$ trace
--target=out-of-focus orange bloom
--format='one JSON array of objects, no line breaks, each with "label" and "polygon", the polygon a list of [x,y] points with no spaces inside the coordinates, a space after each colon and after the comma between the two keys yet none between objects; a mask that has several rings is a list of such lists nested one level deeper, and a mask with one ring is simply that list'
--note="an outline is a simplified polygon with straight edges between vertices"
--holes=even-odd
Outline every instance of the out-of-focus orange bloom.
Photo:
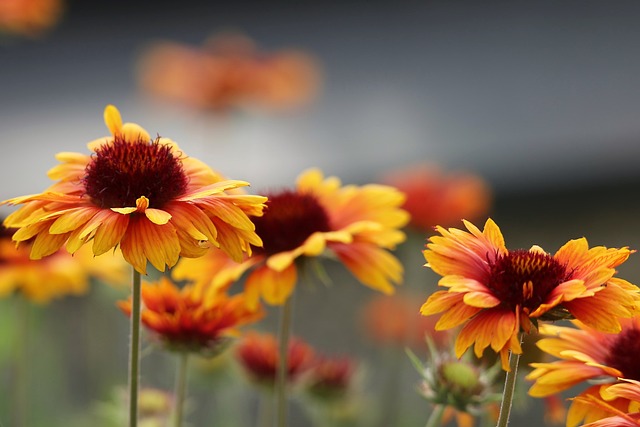
[{"label": "out-of-focus orange bloom", "polygon": [[33,303],[47,303],[54,299],[70,295],[80,295],[87,292],[90,278],[94,277],[109,284],[118,285],[125,283],[129,276],[129,267],[119,254],[107,253],[94,258],[90,250],[79,250],[74,257],[62,249],[49,257],[38,260],[31,260],[29,256],[31,249],[31,243],[27,242],[17,248],[11,237],[15,230],[0,225],[0,298],[18,292]]},{"label": "out-of-focus orange bloom", "polygon": [[23,36],[34,37],[38,36],[55,25],[61,17],[64,7],[62,0],[0,0],[0,31]]},{"label": "out-of-focus orange bloom", "polygon": [[[260,334],[256,332],[248,332],[237,348],[236,355],[238,360],[250,379],[259,384],[271,387],[275,384],[277,367],[279,362],[278,342],[272,334]],[[315,358],[315,353],[312,347],[296,337],[289,340],[287,359],[287,381],[293,383],[299,378],[300,374],[311,368]]]},{"label": "out-of-focus orange bloom", "polygon": [[218,35],[200,47],[192,47],[170,42],[159,43],[150,47],[140,58],[138,70],[139,81],[142,88],[152,94],[196,108],[221,112],[239,108],[252,108],[281,109],[298,107],[313,99],[318,91],[321,78],[316,60],[306,53],[293,50],[283,50],[272,53],[259,52],[251,39],[241,35]]},{"label": "out-of-focus orange bloom", "polygon": [[488,213],[491,202],[491,192],[487,183],[479,176],[469,173],[445,173],[434,165],[420,164],[387,173],[383,178],[384,182],[397,188],[407,196],[403,208],[411,214],[411,225],[421,231],[431,232],[435,225],[441,225],[445,227],[458,225],[461,219],[475,220]]},{"label": "out-of-focus orange bloom", "polygon": [[[143,283],[141,290],[143,306],[141,313],[141,322],[170,350],[196,352],[206,355],[216,355],[228,342],[228,338],[238,334],[238,327],[260,320],[265,314],[260,306],[249,309],[242,294],[230,296],[221,291],[186,286],[180,289],[167,278],[163,277],[156,283]],[[120,301],[118,305],[126,314],[131,315],[131,300],[124,301]]]},{"label": "out-of-focus orange bloom", "polygon": [[433,318],[422,316],[419,311],[422,304],[419,297],[413,297],[407,294],[396,294],[392,295],[377,295],[366,304],[362,311],[362,321],[366,332],[375,342],[385,345],[393,345],[402,348],[407,346],[414,349],[426,348],[426,336],[430,337],[436,346],[443,347],[448,344],[451,334],[447,331],[436,331],[434,327],[436,322]]}]

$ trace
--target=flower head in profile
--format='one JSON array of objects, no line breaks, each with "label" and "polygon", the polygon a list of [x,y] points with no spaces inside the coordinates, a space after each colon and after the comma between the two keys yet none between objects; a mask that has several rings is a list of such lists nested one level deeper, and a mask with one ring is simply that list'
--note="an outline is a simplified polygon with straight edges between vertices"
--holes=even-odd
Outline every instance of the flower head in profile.
[{"label": "flower head in profile", "polygon": [[318,356],[306,375],[305,384],[305,389],[308,394],[318,399],[328,401],[341,399],[348,393],[352,386],[353,379],[357,366],[354,360],[348,357],[338,357]]},{"label": "flower head in profile", "polygon": [[394,285],[401,282],[403,269],[401,263],[388,251],[404,240],[405,236],[400,229],[408,220],[408,214],[399,207],[403,201],[403,195],[393,188],[381,185],[343,186],[336,177],[325,178],[319,169],[311,169],[300,175],[295,189],[268,194],[267,209],[262,217],[253,218],[257,232],[263,243],[263,248],[254,248],[254,255],[240,264],[230,263],[220,251],[212,251],[202,260],[182,260],[173,271],[177,279],[210,281],[216,287],[228,287],[251,269],[245,281],[245,289],[250,301],[258,302],[260,296],[268,303],[274,305],[283,304],[294,290],[298,275],[298,267],[304,262],[325,255],[335,258],[342,262],[360,282],[376,290],[389,294],[394,291]]},{"label": "flower head in profile", "polygon": [[438,224],[448,227],[459,223],[460,218],[474,219],[479,218],[488,212],[491,201],[491,192],[488,185],[481,177],[468,172],[446,173],[435,166],[424,164],[419,164],[395,171],[391,171],[384,176],[383,182],[395,187],[406,195],[406,200],[403,206],[411,215],[410,225],[421,231],[430,231]]},{"label": "flower head in profile", "polygon": [[530,332],[539,320],[553,320],[575,318],[598,330],[615,333],[621,330],[620,318],[630,318],[638,312],[639,290],[635,285],[616,277],[616,267],[626,261],[632,251],[627,248],[590,247],[584,238],[569,241],[552,256],[537,245],[528,250],[507,250],[501,231],[490,218],[482,231],[465,220],[467,230],[436,228],[441,235],[431,237],[424,254],[428,266],[442,277],[438,284],[449,289],[433,293],[420,310],[423,315],[443,313],[436,325],[436,329],[443,330],[464,325],[457,337],[455,349],[458,358],[473,344],[475,353],[479,358],[487,347],[500,354],[503,368],[509,371],[508,354],[510,350],[518,354],[522,353],[519,336],[520,331]]},{"label": "flower head in profile", "polygon": [[18,293],[34,303],[47,303],[54,299],[70,295],[81,295],[88,291],[90,278],[96,278],[113,285],[123,284],[129,276],[129,272],[123,259],[116,254],[108,253],[96,258],[89,256],[86,251],[79,251],[78,256],[73,257],[65,251],[58,251],[46,258],[39,260],[33,260],[29,259],[30,241],[17,248],[11,237],[16,230],[10,229],[0,225],[0,297]]},{"label": "flower head in profile", "polygon": [[[599,400],[605,388],[616,382],[619,377],[634,381],[640,381],[640,366],[637,362],[637,356],[640,352],[640,316],[630,319],[619,319],[623,329],[618,333],[607,333],[596,330],[578,321],[572,321],[576,327],[564,327],[552,325],[542,325],[541,330],[547,337],[540,340],[537,345],[547,353],[559,359],[548,363],[532,363],[533,370],[526,378],[535,381],[528,393],[535,397],[544,397],[562,392],[580,384],[592,381],[596,383],[581,392],[578,399],[574,400],[569,410],[567,421],[568,426],[576,425],[584,418],[588,423],[607,415],[600,407],[581,404],[586,399]],[[626,412],[633,408],[633,402],[622,397],[609,399],[608,405]]]},{"label": "flower head in profile", "polygon": [[19,243],[33,239],[30,254],[31,259],[40,259],[54,253],[63,246],[72,254],[91,241],[95,256],[119,246],[125,259],[139,272],[146,275],[147,261],[160,271],[175,264],[180,256],[193,257],[204,255],[210,245],[218,247],[240,262],[244,253],[251,253],[251,245],[260,246],[261,242],[248,215],[260,216],[264,207],[265,197],[228,193],[234,189],[248,185],[245,181],[225,180],[197,159],[187,157],[173,141],[160,137],[153,139],[138,124],[122,122],[119,111],[112,105],[106,107],[104,114],[105,122],[112,135],[89,143],[90,155],[66,152],[57,154],[60,164],[49,171],[49,178],[58,181],[42,193],[15,198],[2,202],[14,205],[24,205],[5,219],[5,226],[18,228],[12,239]]},{"label": "flower head in profile", "polygon": [[221,34],[214,37],[203,46],[188,46],[169,42],[159,43],[147,50],[140,59],[138,69],[140,85],[149,93],[196,108],[220,112],[241,108],[285,109],[301,106],[313,99],[319,88],[321,78],[317,61],[306,53],[294,50],[283,50],[271,53],[260,52],[252,40],[242,34]]},{"label": "flower head in profile", "polygon": [[[276,373],[279,361],[278,342],[273,335],[254,332],[248,332],[236,348],[236,358],[250,380],[260,385],[272,388],[276,380]],[[289,342],[287,357],[286,379],[290,383],[294,383],[299,379],[300,375],[310,369],[315,359],[315,352],[312,347],[300,339],[293,337]]]},{"label": "flower head in profile", "polygon": [[[228,339],[239,335],[239,327],[256,322],[264,316],[262,308],[249,309],[242,294],[230,296],[219,290],[197,288],[189,285],[179,289],[168,277],[162,277],[158,282],[150,283],[145,282],[141,288],[143,307],[141,314],[142,324],[168,349],[177,351],[196,352],[207,355],[215,355],[227,345]],[[131,313],[131,299],[119,303],[120,308],[127,314]]]},{"label": "flower head in profile", "polygon": [[[261,307],[254,309],[248,308],[241,293],[231,296],[218,290],[196,288],[192,286],[178,288],[168,277],[163,277],[156,283],[143,283],[141,290],[143,306],[141,313],[142,324],[169,350],[188,352],[195,352],[205,355],[215,355],[225,348],[230,338],[239,335],[238,328],[262,319],[264,313]],[[120,308],[127,314],[131,313],[131,299],[119,302]]]},{"label": "flower head in profile", "polygon": [[4,32],[21,36],[34,37],[40,36],[55,25],[60,19],[62,15],[64,7],[64,0],[2,0],[0,3],[0,33]]}]

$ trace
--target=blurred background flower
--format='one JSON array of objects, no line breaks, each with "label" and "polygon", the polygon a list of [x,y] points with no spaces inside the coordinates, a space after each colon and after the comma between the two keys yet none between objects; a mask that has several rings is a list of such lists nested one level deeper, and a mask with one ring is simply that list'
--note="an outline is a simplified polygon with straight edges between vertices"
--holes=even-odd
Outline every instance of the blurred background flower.
[{"label": "blurred background flower", "polygon": [[32,37],[37,37],[41,36],[57,24],[61,18],[65,7],[65,0],[4,0],[0,2],[0,33],[4,32],[13,35]]},{"label": "blurred background flower", "polygon": [[403,208],[408,211],[411,216],[410,225],[417,231],[422,233],[431,234],[436,225],[448,227],[459,225],[462,218],[472,221],[483,218],[489,211],[491,204],[491,192],[489,186],[483,178],[470,172],[450,172],[444,171],[435,164],[414,164],[388,172],[382,177],[382,181],[396,188],[407,196]]},{"label": "blurred background flower", "polygon": [[[270,390],[273,388],[276,377],[276,371],[279,357],[277,340],[273,334],[253,332],[249,331],[236,347],[236,358],[252,382],[258,385],[263,386]],[[295,383],[303,372],[311,369],[315,356],[315,351],[310,345],[298,338],[292,337],[289,341],[287,360],[286,378],[291,384]]]},{"label": "blurred background flower", "polygon": [[141,87],[147,92],[170,103],[175,103],[198,109],[203,109],[218,113],[228,113],[236,110],[261,108],[267,110],[296,109],[311,101],[318,94],[321,77],[317,61],[308,53],[295,50],[281,50],[271,53],[259,51],[254,41],[244,34],[236,33],[223,33],[211,37],[201,46],[188,46],[173,42],[158,43],[147,48],[140,57],[138,65],[138,80]]}]

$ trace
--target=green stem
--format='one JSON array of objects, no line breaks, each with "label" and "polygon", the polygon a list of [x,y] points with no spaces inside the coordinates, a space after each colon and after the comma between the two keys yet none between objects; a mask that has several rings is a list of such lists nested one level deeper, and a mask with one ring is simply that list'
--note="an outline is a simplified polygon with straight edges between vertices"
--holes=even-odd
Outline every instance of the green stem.
[{"label": "green stem", "polygon": [[139,369],[140,361],[140,321],[141,299],[141,274],[134,268],[133,272],[132,295],[132,306],[130,324],[130,343],[129,366],[129,427],[137,427],[138,409]]},{"label": "green stem", "polygon": [[433,410],[425,426],[426,427],[440,427],[445,408],[445,405],[441,405],[439,404],[434,406]]},{"label": "green stem", "polygon": [[188,368],[188,358],[189,354],[186,352],[181,352],[179,356],[179,363],[176,377],[175,392],[174,427],[180,427],[182,423],[184,405],[184,401],[186,396]]},{"label": "green stem", "polygon": [[29,332],[29,315],[30,307],[28,299],[22,295],[17,295],[18,301],[16,305],[18,324],[17,343],[15,349],[15,375],[14,379],[15,387],[14,401],[12,407],[15,409],[14,422],[15,427],[23,427],[27,425],[28,401],[28,372],[29,372],[27,355],[29,354],[28,350]]},{"label": "green stem", "polygon": [[272,416],[271,395],[267,395],[266,393],[261,393],[259,397],[257,416],[257,423],[256,423],[258,427],[271,427]]},{"label": "green stem", "polygon": [[282,308],[279,329],[279,362],[277,368],[277,374],[275,387],[276,389],[276,427],[287,427],[287,380],[288,354],[289,340],[291,331],[292,313],[292,304],[293,294],[285,302]]},{"label": "green stem", "polygon": [[[509,357],[509,366],[510,370],[506,373],[505,383],[498,421],[497,423],[497,427],[505,427],[508,425],[514,394],[517,375],[517,370],[521,354],[515,354],[511,350]],[[520,342],[522,342],[523,335],[521,333]]]}]

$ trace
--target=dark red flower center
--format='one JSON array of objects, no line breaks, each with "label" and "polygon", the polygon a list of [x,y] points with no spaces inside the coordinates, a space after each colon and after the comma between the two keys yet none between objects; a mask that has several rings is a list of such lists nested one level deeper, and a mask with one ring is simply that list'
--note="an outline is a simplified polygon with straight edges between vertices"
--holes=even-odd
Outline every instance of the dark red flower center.
[{"label": "dark red flower center", "polygon": [[500,299],[502,303],[514,310],[516,306],[533,311],[543,303],[550,292],[560,284],[567,280],[568,276],[567,269],[551,256],[545,253],[522,250],[514,250],[505,255],[498,256],[494,263],[490,265],[491,271],[488,286],[496,297]]},{"label": "dark red flower center", "polygon": [[303,194],[289,190],[273,195],[267,195],[266,210],[262,217],[252,218],[256,228],[256,232],[261,238],[263,242],[263,248],[256,248],[257,252],[262,252],[269,256],[280,252],[292,250],[301,245],[313,232],[325,232],[331,230],[327,212],[314,196],[310,194]]},{"label": "dark red flower center", "polygon": [[103,145],[97,149],[95,154],[85,170],[84,185],[86,193],[91,199],[93,203],[103,208],[135,207],[137,198],[144,196],[149,199],[150,207],[160,208],[168,202],[184,194],[188,183],[188,179],[184,171],[180,160],[170,146],[161,144],[157,140],[128,142],[116,136],[113,143]]},{"label": "dark red flower center", "polygon": [[640,381],[640,363],[638,363],[638,356],[640,353],[640,330],[636,328],[628,328],[616,335],[610,349],[609,353],[605,359],[605,365],[618,369],[622,373],[624,378]]}]

